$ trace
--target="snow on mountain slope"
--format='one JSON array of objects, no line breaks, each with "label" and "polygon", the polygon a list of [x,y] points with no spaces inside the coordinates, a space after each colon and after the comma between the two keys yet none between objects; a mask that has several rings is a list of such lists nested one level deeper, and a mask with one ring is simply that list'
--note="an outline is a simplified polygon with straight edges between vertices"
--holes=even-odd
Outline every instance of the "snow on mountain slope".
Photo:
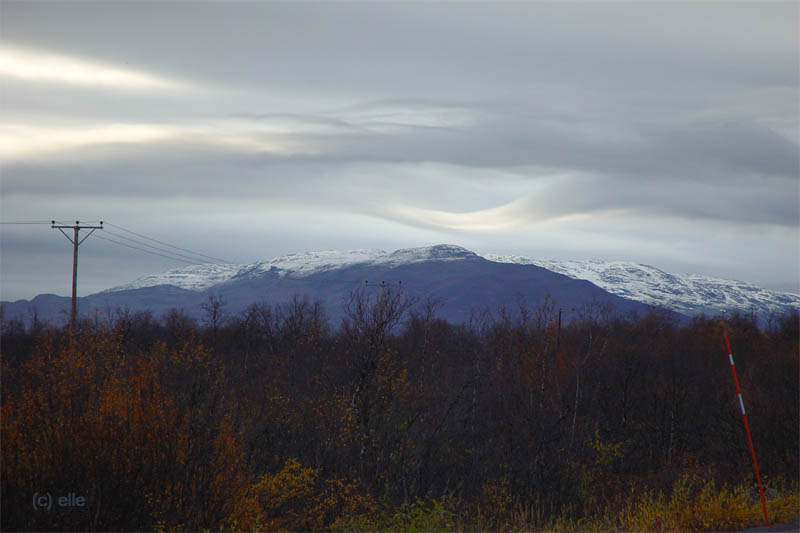
[{"label": "snow on mountain slope", "polygon": [[[688,315],[704,312],[711,314],[732,310],[747,312],[757,311],[760,316],[766,317],[772,312],[782,312],[788,309],[800,309],[800,295],[770,291],[745,282],[720,279],[701,275],[677,275],[667,273],[651,266],[622,261],[575,261],[541,260],[517,256],[486,254],[483,258],[496,262],[534,265],[577,279],[587,280],[613,294],[651,305],[666,307]],[[106,292],[134,289],[162,285],[171,285],[190,290],[201,291],[228,281],[259,277],[271,272],[279,276],[302,277],[356,265],[379,265],[391,267],[428,261],[455,261],[478,258],[473,252],[455,245],[438,245],[428,247],[401,249],[391,253],[373,249],[361,249],[346,251],[322,251],[293,254],[251,264],[213,264],[195,265],[137,279],[131,283],[110,289]]]},{"label": "snow on mountain slope", "polygon": [[135,289],[160,285],[171,285],[190,290],[202,291],[215,285],[235,279],[258,277],[272,271],[281,276],[303,277],[322,272],[344,268],[358,264],[395,266],[426,261],[448,261],[479,257],[474,253],[456,245],[437,245],[428,247],[400,249],[390,253],[374,249],[361,249],[346,251],[320,251],[286,255],[271,260],[242,265],[234,264],[211,264],[195,265],[137,279],[131,283],[109,289],[105,292]]},{"label": "snow on mountain slope", "polygon": [[235,278],[250,277],[257,277],[274,270],[281,276],[292,275],[296,277],[303,277],[330,270],[338,269],[357,264],[373,262],[387,253],[381,250],[359,249],[347,251],[323,251],[292,254],[248,265],[242,265],[240,271],[236,274]]},{"label": "snow on mountain slope", "polygon": [[118,286],[101,292],[111,292],[129,290],[162,285],[171,285],[190,290],[201,291],[222,282],[229,280],[239,272],[243,265],[227,264],[200,264],[177,269],[173,269],[160,274],[152,275],[139,278],[128,284]]},{"label": "snow on mountain slope", "polygon": [[800,295],[767,290],[745,282],[715,278],[701,275],[677,275],[664,272],[654,267],[631,262],[591,260],[580,261],[540,260],[517,256],[486,254],[485,258],[493,262],[524,264],[539,266],[573,278],[587,280],[613,294],[652,305],[666,307],[690,315],[702,312],[711,313],[734,310],[749,312],[755,310],[761,315],[767,315],[771,312],[782,312],[791,308],[800,309]]},{"label": "snow on mountain slope", "polygon": [[333,251],[311,252],[289,255],[243,267],[236,277],[251,276],[258,276],[275,269],[280,276],[304,277],[321,272],[343,268],[357,264],[397,266],[403,264],[409,264],[426,261],[437,261],[456,260],[478,256],[464,248],[452,245],[437,245],[428,247],[400,249],[390,253],[381,250],[371,249],[362,249],[347,251]]}]

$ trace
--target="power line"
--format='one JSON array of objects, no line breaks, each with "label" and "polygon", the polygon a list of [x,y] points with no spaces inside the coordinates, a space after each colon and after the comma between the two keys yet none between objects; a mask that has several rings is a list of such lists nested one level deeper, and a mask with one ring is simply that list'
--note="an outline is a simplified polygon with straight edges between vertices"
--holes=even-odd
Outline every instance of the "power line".
[{"label": "power line", "polygon": [[404,286],[402,281],[376,282],[371,282],[367,280],[331,279],[325,279],[325,280],[290,277],[293,282],[302,283],[334,284],[336,283],[360,285],[365,288],[380,288],[384,289],[389,288],[398,288],[402,289]]},{"label": "power line", "polygon": [[[402,281],[392,282],[394,281],[377,283],[366,280],[330,279],[323,282],[326,284],[334,284],[338,283],[347,284],[360,285],[366,288],[378,288],[382,289],[393,287],[402,289],[403,286]],[[98,235],[97,234],[96,238],[154,255],[159,256],[193,265],[198,265],[203,263],[188,261],[135,246]],[[301,278],[291,277],[292,282],[303,283],[310,283],[314,282],[319,283],[319,280],[309,280]],[[125,238],[116,234],[111,233],[115,236]]]},{"label": "power line", "polygon": [[[168,250],[116,233],[106,230],[106,232],[133,243],[187,259],[193,264],[203,263],[209,260],[222,263],[233,264],[234,262],[229,260],[197,252],[168,243],[159,240],[109,222],[104,220],[105,226],[110,226],[155,243],[191,254],[190,256]],[[0,221],[0,225],[26,225],[49,224],[69,224],[73,221],[45,220],[22,220],[18,221]],[[99,223],[102,221],[86,221],[83,223]],[[133,245],[128,247],[135,248]],[[168,257],[174,259],[178,260],[173,257]]]},{"label": "power line", "polygon": [[106,224],[126,232],[156,243],[183,251],[197,256],[206,258],[225,263],[234,263],[232,261],[196,252],[167,243],[147,236],[108,222]]},{"label": "power line", "polygon": [[103,237],[98,235],[96,238],[114,243],[123,246],[141,251],[147,253],[186,263],[194,265],[201,264],[200,262],[194,262],[188,261],[171,256],[155,252],[142,248],[111,239]]},{"label": "power line", "polygon": [[[105,233],[140,246],[97,235],[96,238],[142,252],[192,265],[198,265],[207,262],[199,258],[211,259],[227,264],[235,264],[234,262],[224,259],[196,252],[161,241],[106,221],[91,221],[83,223],[97,222],[107,226],[111,226],[131,234],[162,245],[189,253],[198,257],[192,257],[143,242],[111,231],[103,227]],[[369,280],[341,279],[327,279],[324,283],[339,283],[361,285],[366,288],[382,288],[395,287],[402,288],[402,282],[383,282],[379,284],[375,282],[370,283]],[[42,221],[28,220],[30,221],[0,221],[1,225],[23,225],[46,224],[54,225],[63,222],[54,220]],[[291,276],[292,281],[301,283],[313,281]],[[74,225],[69,227],[74,229]]]},{"label": "power line", "polygon": [[204,263],[208,261],[199,260],[198,258],[186,255],[152,245],[108,230],[106,230],[106,233],[114,236],[121,239],[135,243],[139,245],[154,249],[159,251],[168,253],[177,256],[186,258],[195,262]]}]

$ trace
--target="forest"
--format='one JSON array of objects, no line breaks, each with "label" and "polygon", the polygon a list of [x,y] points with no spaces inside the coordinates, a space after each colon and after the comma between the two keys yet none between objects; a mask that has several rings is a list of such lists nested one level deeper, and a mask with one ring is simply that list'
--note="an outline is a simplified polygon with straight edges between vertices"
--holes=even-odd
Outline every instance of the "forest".
[{"label": "forest", "polygon": [[641,316],[618,316],[610,309],[587,305],[578,318],[562,324],[555,300],[474,312],[469,324],[454,325],[436,317],[436,301],[412,302],[397,290],[363,291],[350,294],[342,323],[330,324],[320,303],[296,298],[279,305],[258,304],[239,314],[227,314],[224,301],[212,296],[203,307],[204,319],[196,322],[177,309],[161,317],[119,308],[81,319],[74,329],[31,320],[2,322],[1,486],[0,529],[33,531],[257,531],[647,530],[651,531],[728,530],[763,524],[761,505],[723,336],[729,336],[772,522],[791,519],[799,508],[800,318],[796,312],[775,318],[764,328],[748,316],[700,317],[684,323],[657,311]]}]

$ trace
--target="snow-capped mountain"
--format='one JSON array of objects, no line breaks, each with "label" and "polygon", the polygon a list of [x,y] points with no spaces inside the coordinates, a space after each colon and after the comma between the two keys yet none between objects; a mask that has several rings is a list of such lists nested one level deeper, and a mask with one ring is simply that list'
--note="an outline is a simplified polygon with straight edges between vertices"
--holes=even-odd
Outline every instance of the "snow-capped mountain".
[{"label": "snow-capped mountain", "polygon": [[[389,253],[379,250],[326,251],[292,255],[245,265],[198,265],[142,278],[123,286],[78,299],[79,314],[110,313],[116,309],[149,311],[159,316],[178,308],[195,319],[204,319],[204,305],[213,294],[225,301],[225,312],[232,315],[244,312],[254,304],[282,304],[297,298],[320,302],[332,324],[340,324],[347,312],[347,303],[355,297],[375,297],[377,287],[398,289],[413,302],[437,301],[437,316],[453,323],[464,323],[502,308],[516,310],[522,301],[534,309],[550,295],[564,311],[563,318],[567,322],[590,306],[598,305],[616,314],[647,313],[647,305],[614,295],[587,281],[573,279],[537,266],[491,262],[466,249],[451,244],[427,247],[403,249]],[[33,315],[42,320],[58,320],[69,314],[70,298],[53,295],[40,295],[30,301],[2,302],[5,319],[29,320]]]},{"label": "snow-capped mountain", "polygon": [[496,262],[539,266],[575,279],[587,280],[613,294],[656,306],[666,307],[687,315],[695,315],[700,313],[715,314],[736,310],[749,313],[754,311],[766,318],[772,312],[781,313],[788,309],[800,309],[800,295],[767,290],[745,282],[692,274],[670,274],[652,266],[623,261],[609,261],[593,260],[579,261],[543,260],[511,255],[484,254],[485,259]]},{"label": "snow-capped mountain", "polygon": [[[767,290],[745,282],[688,274],[670,274],[652,266],[623,261],[605,261],[597,260],[575,261],[536,259],[511,255],[483,254],[483,258],[493,262],[538,266],[574,279],[586,280],[615,295],[650,305],[669,308],[684,314],[691,315],[702,313],[716,314],[726,311],[756,312],[763,316],[791,308],[800,309],[800,295]],[[250,264],[213,264],[195,265],[137,279],[131,283],[110,289],[105,292],[122,291],[164,285],[169,285],[193,291],[202,291],[226,282],[257,278],[267,273],[273,273],[280,277],[302,278],[355,266],[379,266],[392,267],[429,261],[455,261],[479,256],[468,250],[452,244],[426,247],[402,249],[390,253],[375,249],[360,249],[345,251],[321,251],[293,254]]]},{"label": "snow-capped mountain", "polygon": [[286,255],[271,260],[242,265],[232,264],[212,264],[194,265],[140,278],[130,283],[111,288],[104,292],[122,291],[162,285],[170,285],[193,291],[201,291],[225,282],[250,278],[257,278],[271,271],[281,277],[286,276],[300,278],[356,265],[369,266],[383,265],[389,267],[431,261],[450,261],[479,256],[470,251],[456,245],[437,245],[428,247],[400,249],[390,253],[375,249],[361,249],[345,251],[320,251]]},{"label": "snow-capped mountain", "polygon": [[[148,310],[158,314],[177,308],[196,318],[202,318],[203,304],[212,293],[222,297],[230,314],[242,312],[255,303],[279,304],[298,297],[321,301],[334,324],[343,317],[345,303],[355,290],[369,290],[383,283],[401,287],[405,294],[420,303],[431,297],[440,302],[440,317],[455,323],[464,323],[483,310],[514,309],[522,298],[534,308],[548,296],[553,298],[567,321],[590,305],[601,304],[619,314],[648,312],[651,306],[663,307],[684,316],[702,313],[713,315],[726,311],[756,312],[763,321],[773,312],[782,313],[789,309],[800,309],[800,296],[761,289],[751,284],[696,275],[673,275],[650,266],[620,261],[559,261],[531,259],[517,256],[479,255],[453,244],[427,247],[402,249],[391,252],[367,249],[300,253],[249,264],[212,264],[194,265],[140,278],[130,283],[79,299],[80,313],[112,309]],[[26,319],[35,314],[44,320],[67,316],[70,298],[53,295],[40,295],[30,301],[2,302],[6,319]]]}]

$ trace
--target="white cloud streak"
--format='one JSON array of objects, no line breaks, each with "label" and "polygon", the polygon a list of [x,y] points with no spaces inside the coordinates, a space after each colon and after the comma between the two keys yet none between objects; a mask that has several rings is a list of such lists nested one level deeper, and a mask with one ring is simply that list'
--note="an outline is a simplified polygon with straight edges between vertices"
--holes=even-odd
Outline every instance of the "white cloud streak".
[{"label": "white cloud streak", "polygon": [[30,82],[53,83],[61,83],[112,88],[140,90],[144,89],[173,90],[187,88],[184,84],[151,74],[113,65],[108,65],[80,58],[8,46],[3,46],[0,50],[0,75]]},{"label": "white cloud streak", "polygon": [[466,212],[450,212],[442,210],[427,209],[406,205],[398,205],[389,207],[386,213],[408,223],[440,229],[464,231],[472,231],[489,232],[506,230],[526,222],[522,212],[527,201],[526,199],[520,199],[498,207]]},{"label": "white cloud streak", "polygon": [[277,135],[274,140],[252,131],[238,131],[234,128],[228,128],[223,125],[217,127],[162,124],[110,123],[112,124],[84,125],[71,127],[55,126],[31,126],[23,124],[0,124],[0,156],[7,161],[34,160],[44,155],[91,149],[95,147],[121,145],[165,145],[175,143],[200,150],[213,147],[234,153],[284,155],[314,152],[309,147],[301,148],[299,144],[281,140]]}]

